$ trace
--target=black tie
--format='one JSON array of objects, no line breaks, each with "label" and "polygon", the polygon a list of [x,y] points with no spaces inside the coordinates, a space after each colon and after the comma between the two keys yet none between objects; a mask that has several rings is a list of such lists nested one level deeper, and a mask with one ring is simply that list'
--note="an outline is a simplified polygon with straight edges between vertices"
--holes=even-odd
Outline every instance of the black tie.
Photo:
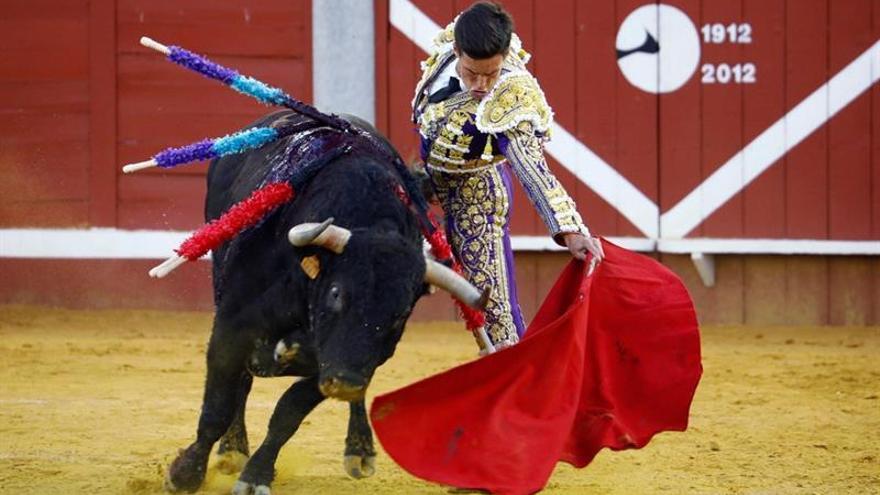
[{"label": "black tie", "polygon": [[447,86],[444,87],[438,90],[429,96],[428,101],[430,103],[435,103],[443,101],[450,97],[452,95],[461,91],[462,89],[458,78],[454,77],[450,77]]}]

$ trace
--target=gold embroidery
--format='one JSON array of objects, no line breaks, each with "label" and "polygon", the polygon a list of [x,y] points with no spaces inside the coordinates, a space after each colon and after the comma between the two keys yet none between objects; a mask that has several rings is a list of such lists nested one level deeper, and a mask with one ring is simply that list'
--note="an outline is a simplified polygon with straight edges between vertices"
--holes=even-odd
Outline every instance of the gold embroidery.
[{"label": "gold embroidery", "polygon": [[536,135],[532,122],[524,121],[517,125],[515,129],[505,134],[510,141],[507,150],[507,157],[512,169],[518,177],[531,201],[552,235],[564,232],[580,232],[588,236],[590,231],[585,227],[574,202],[549,169],[543,154],[543,141]]},{"label": "gold embroidery", "polygon": [[483,132],[495,133],[508,131],[525,121],[531,122],[538,131],[543,132],[549,129],[552,121],[553,113],[535,79],[526,71],[515,71],[502,76],[491,91],[480,104],[476,113],[476,126]]},{"label": "gold embroidery", "polygon": [[479,159],[466,159],[465,155],[469,152],[474,136],[468,135],[463,130],[466,125],[474,125],[474,114],[478,103],[465,92],[446,101],[427,105],[419,120],[421,134],[431,141],[431,147],[426,162],[429,167],[448,172],[468,172],[483,169],[504,161],[504,156],[494,156],[491,152],[491,140],[487,140],[487,145]]},{"label": "gold embroidery", "polygon": [[486,309],[487,333],[494,344],[504,343],[511,344],[518,340],[508,288],[507,266],[504,251],[504,227],[508,214],[509,198],[500,173],[494,166],[479,172],[466,174],[450,174],[429,169],[438,196],[443,206],[444,212],[453,219],[448,235],[468,279],[480,290],[490,287],[490,297]]}]

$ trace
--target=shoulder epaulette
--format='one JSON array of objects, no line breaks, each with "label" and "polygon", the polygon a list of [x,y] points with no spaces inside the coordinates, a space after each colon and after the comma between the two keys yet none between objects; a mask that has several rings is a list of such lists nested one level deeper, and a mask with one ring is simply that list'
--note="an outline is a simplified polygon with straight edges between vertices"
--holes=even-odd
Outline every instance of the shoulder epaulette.
[{"label": "shoulder epaulette", "polygon": [[481,101],[476,113],[475,119],[477,128],[482,132],[489,133],[499,133],[509,131],[525,120],[531,122],[537,131],[545,133],[549,130],[553,117],[553,112],[535,78],[525,70],[508,72],[502,76],[487,96]]}]

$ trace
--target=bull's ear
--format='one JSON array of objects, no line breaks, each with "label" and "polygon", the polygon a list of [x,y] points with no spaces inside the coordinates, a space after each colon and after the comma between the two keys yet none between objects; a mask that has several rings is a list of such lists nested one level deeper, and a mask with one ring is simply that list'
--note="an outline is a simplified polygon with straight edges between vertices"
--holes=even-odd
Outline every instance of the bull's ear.
[{"label": "bull's ear", "polygon": [[289,241],[296,247],[302,247],[308,245],[318,245],[339,254],[343,252],[351,236],[351,231],[347,229],[332,225],[333,219],[332,217],[319,224],[315,223],[303,223],[295,226],[289,231],[288,236]]},{"label": "bull's ear", "polygon": [[300,266],[304,273],[312,280],[316,279],[320,272],[320,261],[317,255],[312,255],[302,259]]}]

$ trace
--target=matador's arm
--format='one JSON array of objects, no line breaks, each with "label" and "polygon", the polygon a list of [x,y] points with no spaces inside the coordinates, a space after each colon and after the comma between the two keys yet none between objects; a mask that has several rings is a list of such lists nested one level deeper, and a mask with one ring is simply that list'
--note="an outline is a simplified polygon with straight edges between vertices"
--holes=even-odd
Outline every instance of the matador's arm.
[{"label": "matador's arm", "polygon": [[577,210],[575,203],[550,170],[544,156],[543,139],[537,133],[531,121],[524,120],[498,138],[501,149],[524,188],[530,200],[557,243],[564,246],[561,234],[572,232],[580,233],[589,238],[589,232]]}]

